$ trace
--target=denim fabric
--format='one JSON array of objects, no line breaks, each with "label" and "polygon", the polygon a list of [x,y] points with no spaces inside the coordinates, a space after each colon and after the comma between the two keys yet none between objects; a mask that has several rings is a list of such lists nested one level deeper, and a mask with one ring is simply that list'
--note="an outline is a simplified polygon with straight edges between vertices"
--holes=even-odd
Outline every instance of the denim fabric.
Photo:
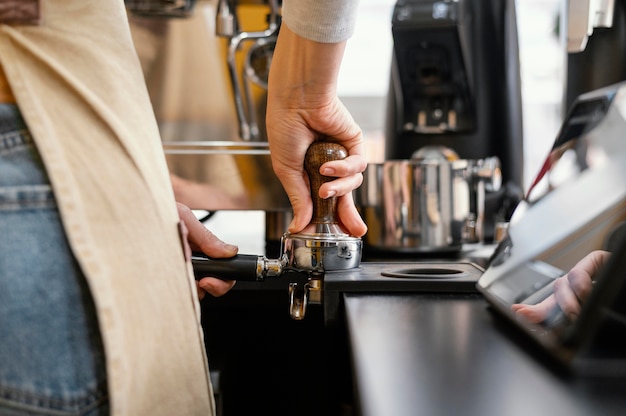
[{"label": "denim fabric", "polygon": [[108,405],[104,353],[93,302],[84,277],[69,248],[46,174],[26,127],[14,105],[0,104],[0,415],[108,415]]}]

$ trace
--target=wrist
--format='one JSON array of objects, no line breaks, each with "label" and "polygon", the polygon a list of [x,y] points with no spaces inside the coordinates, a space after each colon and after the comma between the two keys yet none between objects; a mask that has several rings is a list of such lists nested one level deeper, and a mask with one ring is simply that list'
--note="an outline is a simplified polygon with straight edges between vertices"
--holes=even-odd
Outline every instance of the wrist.
[{"label": "wrist", "polygon": [[322,43],[303,38],[291,30],[284,23],[281,27],[273,57],[269,77],[268,101],[276,98],[287,103],[292,102],[292,104],[301,108],[308,108],[326,104],[336,96],[337,80],[346,42],[332,43]]}]

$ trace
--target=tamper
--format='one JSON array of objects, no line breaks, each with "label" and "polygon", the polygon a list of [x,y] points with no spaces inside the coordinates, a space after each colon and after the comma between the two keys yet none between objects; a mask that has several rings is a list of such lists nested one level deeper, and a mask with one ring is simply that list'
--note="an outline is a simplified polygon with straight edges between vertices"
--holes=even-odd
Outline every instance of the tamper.
[{"label": "tamper", "polygon": [[307,283],[290,282],[289,286],[290,314],[293,319],[300,320],[305,316],[307,304],[319,304],[322,300],[323,277],[325,273],[358,268],[361,260],[362,240],[346,233],[342,230],[337,217],[336,207],[337,201],[336,196],[325,199],[319,197],[320,185],[334,178],[321,175],[319,171],[322,164],[347,157],[347,151],[343,146],[332,142],[319,141],[313,143],[307,151],[305,158],[305,169],[308,174],[313,205],[312,221],[301,233],[285,233],[281,239],[281,257],[277,259],[269,259],[264,256],[242,254],[226,259],[212,259],[203,254],[193,254],[192,261],[195,273],[198,278],[209,275],[225,279],[253,281],[262,281],[267,277],[279,277],[287,270],[305,273],[307,277]]},{"label": "tamper", "polygon": [[325,162],[347,158],[347,150],[338,143],[319,141],[312,144],[307,151],[305,158],[305,169],[309,177],[311,196],[313,203],[312,223],[299,233],[284,233],[281,242],[283,256],[287,257],[288,264],[297,269],[310,271],[308,281],[301,289],[296,282],[290,283],[289,289],[290,301],[290,314],[293,319],[302,319],[305,315],[307,303],[318,304],[322,301],[322,285],[323,273],[356,268],[360,265],[362,246],[361,239],[347,234],[341,229],[336,214],[337,198],[333,197],[323,199],[319,197],[319,190],[322,184],[334,179],[320,174],[320,168]]}]

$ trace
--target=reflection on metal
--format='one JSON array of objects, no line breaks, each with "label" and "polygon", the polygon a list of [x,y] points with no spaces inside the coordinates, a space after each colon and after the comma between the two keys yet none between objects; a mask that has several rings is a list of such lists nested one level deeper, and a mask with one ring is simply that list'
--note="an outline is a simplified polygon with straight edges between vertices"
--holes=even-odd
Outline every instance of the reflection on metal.
[{"label": "reflection on metal", "polygon": [[291,318],[295,320],[302,320],[305,316],[308,303],[309,304],[321,304],[323,295],[322,290],[322,277],[311,277],[307,283],[301,284],[294,282],[289,283],[289,309]]},{"label": "reflection on metal", "polygon": [[[615,349],[618,353],[609,352],[615,339],[625,339],[615,328],[624,331],[623,307],[625,295],[622,291],[625,272],[626,234],[626,144],[623,133],[626,122],[623,115],[626,107],[626,82],[580,95],[570,109],[557,137],[525,199],[520,202],[513,213],[506,236],[498,246],[477,286],[493,307],[564,363],[582,372],[602,374],[626,374],[626,355],[622,345]],[[611,334],[594,337],[608,328]],[[613,319],[620,321],[618,327],[613,327]]]},{"label": "reflection on metal", "polygon": [[[241,25],[237,17],[236,2],[234,8],[228,0],[219,0],[217,8],[216,25],[216,34],[227,39],[228,43],[227,62],[230,81],[232,85],[237,116],[239,123],[239,133],[242,140],[249,141],[260,140],[262,136],[257,121],[257,111],[252,92],[252,83],[265,88],[268,80],[266,80],[280,22],[279,15],[279,5],[277,0],[268,0],[269,9],[267,26],[264,30],[256,31],[245,31],[241,29]],[[236,57],[238,52],[242,49],[242,44],[252,42],[254,43],[247,52],[244,65],[243,76],[239,74]],[[243,80],[243,92],[242,87],[241,76]]]},{"label": "reflection on metal", "polygon": [[485,192],[499,191],[501,183],[499,159],[495,157],[477,160],[449,160],[442,155],[442,159],[426,158],[407,160],[393,160],[370,164],[364,173],[363,185],[355,192],[355,200],[368,226],[366,241],[373,248],[403,252],[459,251],[464,243],[484,242],[485,202]]},{"label": "reflection on metal", "polygon": [[243,210],[292,211],[289,201],[280,182],[273,172],[268,142],[235,142],[203,141],[201,142],[164,142],[163,146],[177,199],[193,209],[212,210]]}]

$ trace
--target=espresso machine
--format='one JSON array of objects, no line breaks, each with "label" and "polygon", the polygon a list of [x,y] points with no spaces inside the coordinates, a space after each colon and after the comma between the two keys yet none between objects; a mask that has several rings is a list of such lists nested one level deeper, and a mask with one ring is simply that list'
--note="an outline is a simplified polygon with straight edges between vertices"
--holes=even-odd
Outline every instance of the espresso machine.
[{"label": "espresso machine", "polygon": [[[623,378],[626,374],[626,358],[624,354],[624,309],[626,290],[624,286],[626,242],[626,190],[623,184],[626,149],[624,137],[626,98],[626,76],[624,54],[626,50],[626,12],[624,0],[598,2],[567,0],[561,16],[560,25],[567,65],[564,99],[565,114],[563,123],[551,149],[525,196],[514,212],[507,237],[497,248],[477,286],[496,312],[543,350],[561,368],[580,377],[605,378]],[[578,309],[575,313],[562,302],[560,280],[567,278],[576,282],[576,305]],[[583,259],[590,262],[595,267],[585,268]],[[540,307],[545,307],[540,314],[532,315]]]}]

